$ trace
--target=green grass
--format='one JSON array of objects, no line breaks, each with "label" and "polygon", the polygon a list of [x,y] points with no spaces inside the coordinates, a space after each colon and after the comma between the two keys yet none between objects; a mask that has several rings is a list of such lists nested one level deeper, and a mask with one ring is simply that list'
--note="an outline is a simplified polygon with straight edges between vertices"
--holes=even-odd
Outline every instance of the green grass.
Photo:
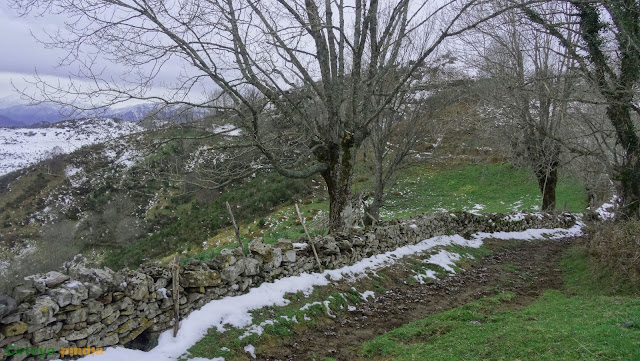
[{"label": "green grass", "polygon": [[374,340],[363,345],[362,352],[367,357],[383,356],[394,360],[417,360],[422,359],[443,360],[640,360],[640,331],[636,326],[640,320],[640,299],[627,297],[611,297],[605,296],[569,298],[559,291],[547,291],[542,297],[530,306],[518,311],[509,310],[503,305],[511,303],[516,296],[508,293],[491,298],[486,298],[409,324],[378,337]]},{"label": "green grass", "polygon": [[640,284],[633,282],[629,279],[620,277],[612,274],[610,270],[603,269],[596,264],[587,251],[581,246],[575,246],[568,250],[567,254],[562,261],[562,265],[565,270],[565,280],[567,291],[571,293],[583,296],[594,295],[622,295],[640,297]]},{"label": "green grass", "polygon": [[[565,280],[564,291],[549,290],[529,306],[522,308],[513,302],[518,297],[511,293],[500,294],[494,297],[481,299],[463,306],[410,323],[382,335],[362,345],[361,352],[365,357],[398,360],[417,360],[422,359],[445,360],[640,360],[640,299],[637,292],[637,285],[631,285],[625,280],[611,280],[610,275],[601,273],[592,263],[582,247],[574,246],[567,251],[560,264]],[[504,272],[512,272],[518,269],[517,265],[507,264]],[[460,253],[465,251],[451,249]]]},{"label": "green grass", "polygon": [[[419,213],[443,211],[468,211],[473,209],[476,204],[482,205],[480,212],[495,212],[506,213],[523,210],[538,211],[540,206],[541,197],[537,184],[530,171],[516,168],[508,164],[469,164],[453,166],[443,169],[436,169],[425,167],[415,167],[404,171],[396,185],[390,190],[389,198],[381,213],[382,217],[386,219],[411,216]],[[574,212],[582,212],[586,206],[586,198],[584,188],[579,182],[565,176],[560,179],[557,190],[557,201],[558,209],[565,209]]]}]

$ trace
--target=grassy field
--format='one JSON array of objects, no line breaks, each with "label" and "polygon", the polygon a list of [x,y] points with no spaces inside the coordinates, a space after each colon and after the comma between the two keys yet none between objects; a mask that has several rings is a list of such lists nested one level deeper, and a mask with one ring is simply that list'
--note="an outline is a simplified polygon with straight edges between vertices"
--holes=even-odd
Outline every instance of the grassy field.
[{"label": "grassy field", "polygon": [[486,298],[403,326],[380,336],[362,346],[361,353],[371,359],[410,360],[429,359],[444,360],[640,360],[640,298],[633,294],[623,294],[611,295],[611,284],[592,282],[593,270],[586,255],[574,248],[569,250],[562,264],[567,286],[563,291],[549,290],[531,305],[514,311],[515,295],[507,293],[491,298]]},{"label": "grassy field", "polygon": [[[430,167],[416,167],[406,170],[397,183],[391,190],[389,198],[382,212],[383,218],[388,219],[404,217],[426,212],[447,211],[468,211],[508,213],[514,211],[538,211],[540,206],[541,196],[535,180],[528,170],[515,168],[509,164],[464,164],[441,169]],[[568,177],[562,177],[557,188],[557,209],[575,212],[582,212],[586,206],[584,188],[577,182]]]},{"label": "grassy field", "polygon": [[[468,211],[509,213],[515,211],[538,211],[541,199],[536,183],[529,171],[516,168],[508,164],[470,164],[450,166],[443,168],[425,164],[405,170],[398,175],[400,180],[389,192],[387,201],[381,212],[381,218],[388,219],[410,217],[418,214],[445,211]],[[279,238],[297,239],[305,234],[296,214],[293,199],[279,206],[270,214],[263,212],[241,224],[241,236],[247,241],[256,237],[262,237],[266,243],[274,243]],[[323,191],[316,191],[310,196],[301,200],[300,207],[311,234],[324,234],[326,230],[326,222],[329,206]],[[568,177],[562,177],[557,192],[558,209],[581,213],[586,208],[586,195],[580,183]],[[234,232],[228,227],[210,236],[201,246],[197,245],[188,251],[188,256],[200,259],[209,259],[224,247],[233,247],[235,242]],[[356,193],[367,189],[368,181],[363,177],[356,177],[357,181],[353,189]],[[315,187],[321,187],[320,182],[314,181]],[[235,197],[241,200],[245,198]]]}]

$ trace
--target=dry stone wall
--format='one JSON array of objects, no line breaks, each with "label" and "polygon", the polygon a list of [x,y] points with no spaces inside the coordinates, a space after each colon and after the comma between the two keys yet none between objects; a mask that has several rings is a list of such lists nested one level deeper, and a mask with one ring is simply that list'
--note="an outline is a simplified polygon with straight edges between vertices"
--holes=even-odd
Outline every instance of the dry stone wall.
[{"label": "dry stone wall", "polygon": [[[115,272],[107,268],[99,269],[85,268],[80,261],[65,265],[61,270],[26,277],[24,283],[14,288],[12,295],[0,295],[0,359],[15,361],[37,358],[24,354],[7,355],[6,350],[9,345],[13,350],[21,348],[53,349],[58,352],[65,347],[105,347],[115,345],[135,346],[172,327],[173,304],[171,287],[172,275],[169,266],[152,263],[143,264],[138,270],[123,270]],[[569,228],[577,222],[572,214],[510,216],[501,214],[477,215],[466,213],[441,213],[419,216],[409,219],[382,223],[373,229],[333,234],[312,239],[324,268],[337,268],[352,264],[366,257],[385,252],[438,235],[454,234],[469,235],[476,232],[521,231],[530,228]],[[240,249],[223,250],[219,256],[207,261],[191,260],[181,267],[179,308],[182,318],[212,300],[244,293],[251,287],[279,278],[317,270],[317,265],[310,247],[296,248],[291,241],[282,239],[272,246],[257,239],[249,244],[250,255],[244,256]]]}]

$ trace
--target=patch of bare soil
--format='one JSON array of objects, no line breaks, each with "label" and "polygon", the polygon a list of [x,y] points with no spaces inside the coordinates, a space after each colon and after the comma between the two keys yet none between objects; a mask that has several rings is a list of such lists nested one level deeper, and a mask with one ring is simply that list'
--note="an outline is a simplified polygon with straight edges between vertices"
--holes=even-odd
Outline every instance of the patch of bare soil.
[{"label": "patch of bare soil", "polygon": [[[358,353],[361,345],[379,335],[407,323],[448,310],[483,297],[491,296],[508,290],[517,294],[515,302],[519,305],[529,304],[547,289],[561,289],[563,282],[558,262],[563,252],[571,243],[571,239],[550,241],[513,241],[504,249],[504,241],[486,240],[484,244],[495,250],[490,255],[464,265],[464,271],[449,275],[431,283],[410,285],[406,281],[412,274],[399,264],[383,271],[386,279],[384,283],[385,292],[376,292],[376,300],[360,303],[355,311],[345,312],[316,327],[299,331],[294,336],[283,341],[279,344],[262,345],[256,355],[258,360],[323,360],[325,356],[341,360],[364,360]],[[345,290],[350,286],[344,285]]]}]

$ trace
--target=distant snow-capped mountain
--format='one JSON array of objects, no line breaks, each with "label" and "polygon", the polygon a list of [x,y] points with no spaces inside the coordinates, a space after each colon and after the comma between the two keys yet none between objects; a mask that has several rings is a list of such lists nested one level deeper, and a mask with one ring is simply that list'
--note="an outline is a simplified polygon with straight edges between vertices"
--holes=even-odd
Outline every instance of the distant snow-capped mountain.
[{"label": "distant snow-capped mountain", "polygon": [[163,120],[170,122],[177,123],[187,122],[205,117],[212,112],[207,109],[197,109],[179,105],[163,105],[148,103],[144,103],[121,108],[113,109],[107,112],[106,116],[113,118],[119,118],[125,120],[137,122],[150,119]]},{"label": "distant snow-capped mountain", "polygon": [[132,122],[101,118],[89,118],[63,121],[44,128],[0,128],[0,170],[0,176],[34,164],[53,155],[61,153],[69,153],[85,145],[100,143],[115,139],[122,136],[142,131],[142,127]]},{"label": "distant snow-capped mountain", "polygon": [[65,117],[61,112],[60,107],[49,104],[28,105],[22,104],[12,105],[0,109],[0,126],[27,126],[35,123],[42,122],[53,123],[65,119]]},{"label": "distant snow-capped mountain", "polygon": [[[116,118],[128,121],[138,122],[151,119],[177,123],[187,122],[198,119],[210,114],[210,110],[204,109],[194,109],[183,106],[175,105],[168,106],[150,103],[143,103],[129,106],[98,111],[77,112],[72,115],[73,118]],[[13,97],[0,98],[0,127],[22,127],[29,126],[39,123],[53,123],[70,118],[69,112],[59,105],[45,103],[34,105],[28,105],[18,98]]]}]

